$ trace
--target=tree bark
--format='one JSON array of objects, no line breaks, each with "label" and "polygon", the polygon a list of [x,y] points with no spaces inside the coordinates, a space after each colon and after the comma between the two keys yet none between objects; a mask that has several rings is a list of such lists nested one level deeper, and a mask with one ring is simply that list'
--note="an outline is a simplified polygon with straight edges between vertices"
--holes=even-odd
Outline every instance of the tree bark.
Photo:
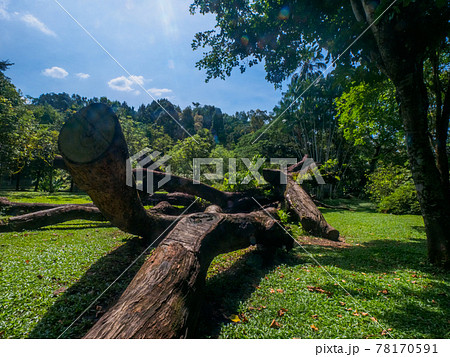
[{"label": "tree bark", "polygon": [[[92,204],[79,204],[81,205],[71,204],[54,205],[48,204],[33,204],[29,203],[28,205],[38,205],[36,206],[25,206],[25,209],[30,209],[30,213],[17,216],[2,220],[0,220],[0,232],[10,232],[17,231],[32,230],[73,220],[81,220],[102,221],[106,220],[100,210]],[[168,227],[176,220],[178,215],[185,213],[185,209],[181,208],[173,207],[170,203],[162,201],[154,207],[147,210],[148,214],[155,218],[155,221],[164,227]],[[16,203],[8,201],[13,209],[17,208],[22,209],[23,203]],[[32,211],[38,208],[41,208],[35,212]]]},{"label": "tree bark", "polygon": [[182,206],[187,206],[191,205],[191,208],[197,211],[203,211],[207,206],[201,202],[197,201],[193,204],[191,203],[195,201],[195,196],[193,195],[183,193],[179,192],[173,193],[155,193],[151,195],[145,194],[141,195],[141,200],[144,205],[150,205],[154,206],[160,202],[165,201],[169,202],[171,205]]},{"label": "tree bark", "polygon": [[16,183],[15,190],[18,191],[20,190],[20,181],[21,175],[19,171],[15,176],[16,180]]},{"label": "tree bark", "polygon": [[138,196],[136,189],[127,185],[126,168],[126,161],[129,157],[127,146],[118,119],[109,107],[100,103],[96,103],[82,109],[64,124],[60,132],[58,144],[65,163],[78,187],[89,195],[95,205],[113,225],[128,233],[139,235],[146,239],[156,239],[167,227],[167,220],[145,210]]},{"label": "tree bark", "polygon": [[43,227],[78,219],[98,221],[104,221],[105,219],[101,212],[95,207],[71,205],[60,207],[58,207],[14,217],[4,220],[0,220],[0,232],[7,232],[29,230],[37,229]]},{"label": "tree bark", "polygon": [[[255,190],[247,192],[224,192],[206,184],[182,177],[176,175],[170,174],[170,179],[161,189],[171,192],[185,193],[193,196],[197,196],[219,206],[228,212],[249,212],[260,208],[251,197],[255,197],[260,202],[264,205],[280,199],[281,197],[274,195],[271,197],[263,196],[259,190]],[[143,178],[143,188],[144,192],[153,192],[157,190],[156,183],[162,180],[169,174],[164,172],[151,170],[143,168],[139,168],[132,171],[138,176],[137,173],[141,174]],[[153,178],[153,186],[150,191],[147,178],[151,174]]]},{"label": "tree bark", "polygon": [[[292,174],[286,174],[279,170],[263,169],[263,178],[275,187],[279,187],[283,192],[284,197],[289,209],[297,216],[304,230],[313,235],[336,241],[339,241],[339,231],[329,225],[320,211],[314,203],[312,199],[300,185],[296,183],[292,177]],[[282,184],[282,182],[286,182],[286,184]]]},{"label": "tree bark", "polygon": [[0,210],[3,214],[15,216],[16,215],[29,213],[36,212],[49,209],[54,208],[69,206],[94,207],[94,204],[56,204],[36,203],[16,202],[12,202],[8,200],[8,199],[4,197],[0,197]]},{"label": "tree bark", "polygon": [[41,172],[39,169],[36,175],[36,181],[34,189],[35,192],[37,192],[39,188],[39,185],[41,177]]},{"label": "tree bark", "polygon": [[[116,304],[94,325],[84,338],[170,338],[191,337],[195,334],[196,323],[202,300],[202,288],[204,284],[207,270],[212,260],[216,255],[244,248],[252,244],[261,244],[271,247],[292,246],[292,239],[264,212],[255,212],[248,214],[196,213],[183,218],[155,250],[151,256],[144,264]],[[277,210],[269,209],[270,213],[275,215]],[[216,206],[209,211],[221,210]]]},{"label": "tree bark", "polygon": [[401,102],[401,114],[406,134],[407,151],[413,178],[417,192],[425,225],[428,241],[428,258],[434,265],[450,267],[449,253],[450,229],[450,203],[448,199],[448,193],[441,181],[441,177],[437,168],[428,137],[428,123],[427,112],[428,108],[426,88],[423,79],[422,67],[417,67],[396,84],[397,92]]},{"label": "tree bark", "polygon": [[[235,200],[243,197],[243,193],[233,193],[220,191],[208,185],[179,176],[170,174],[170,180],[164,184],[163,189],[169,192],[181,192],[201,197],[210,202],[225,208],[231,208]],[[140,168],[133,170],[135,174],[142,171],[143,181],[143,189],[147,192],[154,192],[157,188],[155,184],[165,178],[168,174],[164,172],[145,169],[147,168]],[[147,187],[147,178],[149,174],[153,176],[153,188]]]},{"label": "tree bark", "polygon": [[[450,78],[448,79],[447,88],[443,94],[439,76],[439,55],[437,54],[432,57],[433,69],[433,76],[436,100],[436,143],[435,147],[437,168],[438,168],[444,188],[447,192],[448,198],[450,201],[450,187],[449,168],[447,150],[447,145],[449,125],[450,115]],[[444,99],[443,104],[441,98],[444,93]]]},{"label": "tree bark", "polygon": [[[246,247],[250,244],[261,244],[271,247],[292,247],[293,242],[277,222],[264,212],[254,212],[247,214],[223,214],[218,206],[208,207],[207,212],[184,216],[163,241],[153,242],[159,246],[145,263],[115,306],[108,311],[85,337],[90,338],[143,338],[154,337],[161,338],[190,336],[194,332],[201,299],[201,288],[204,283],[207,269],[212,259],[218,254]],[[129,156],[117,117],[106,106],[95,104],[83,109],[63,126],[59,139],[60,150],[76,184],[87,193],[106,218],[123,230],[149,238],[160,232],[179,218],[163,215],[151,210],[145,211],[135,189],[135,185],[127,186],[125,162]],[[227,195],[221,195],[218,200],[222,205],[228,206]],[[204,194],[213,201],[217,200],[211,193],[216,191],[208,189]],[[160,209],[170,209],[167,204],[160,204]],[[268,208],[268,212],[275,216],[276,209]],[[175,184],[186,184],[180,178]]]},{"label": "tree bark", "polygon": [[443,183],[434,157],[429,139],[428,118],[428,95],[423,76],[423,66],[427,47],[435,45],[446,39],[444,35],[448,29],[448,20],[449,10],[446,6],[440,8],[431,2],[412,2],[407,6],[402,7],[401,11],[395,15],[395,20],[391,20],[386,16],[375,23],[376,3],[366,0],[360,0],[358,6],[353,7],[357,19],[361,19],[361,12],[363,12],[365,21],[371,25],[371,32],[375,41],[374,58],[380,70],[390,78],[395,86],[400,106],[400,113],[405,131],[408,157],[426,229],[428,248],[428,255],[430,262],[436,265],[450,268],[449,252],[450,248],[450,202],[447,188],[449,183]]}]

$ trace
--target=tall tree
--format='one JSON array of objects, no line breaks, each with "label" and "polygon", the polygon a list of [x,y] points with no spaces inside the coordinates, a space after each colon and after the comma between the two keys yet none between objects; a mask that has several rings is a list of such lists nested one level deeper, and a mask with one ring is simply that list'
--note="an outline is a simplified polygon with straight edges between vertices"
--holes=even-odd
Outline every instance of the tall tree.
[{"label": "tall tree", "polygon": [[189,106],[182,111],[180,119],[183,126],[189,133],[193,134],[194,132],[195,121],[194,118],[192,108]]},{"label": "tall tree", "polygon": [[367,182],[367,175],[374,172],[377,164],[381,161],[385,164],[398,164],[402,165],[407,161],[404,134],[395,96],[395,89],[390,81],[386,80],[381,82],[368,84],[364,82],[354,85],[339,97],[335,101],[338,114],[339,128],[348,142],[356,147],[359,155],[365,158],[368,165],[361,173],[360,185],[364,186]]},{"label": "tall tree", "polygon": [[[193,44],[194,49],[208,46],[212,49],[197,63],[197,67],[207,69],[207,79],[229,75],[234,67],[240,67],[241,71],[245,71],[246,63],[250,66],[264,60],[268,80],[278,84],[307,62],[312,63],[326,50],[329,60],[334,58],[336,69],[351,72],[357,67],[359,71],[381,72],[391,80],[395,87],[405,134],[408,156],[425,224],[428,241],[428,254],[430,262],[450,268],[450,195],[447,184],[438,169],[430,140],[427,114],[429,106],[427,90],[424,79],[424,61],[444,45],[449,32],[450,9],[446,0],[353,0],[342,2],[337,6],[335,2],[322,0],[315,1],[299,0],[284,1],[268,0],[251,1],[247,0],[220,1],[216,0],[195,0],[191,7],[191,12],[211,13],[216,15],[217,29],[196,34]],[[439,128],[442,132],[441,138],[446,138],[448,130],[448,110],[441,109],[445,114],[441,119]],[[448,104],[449,92],[447,88],[444,102]],[[351,44],[350,51],[342,53]],[[440,155],[447,155],[442,149]],[[358,39],[366,28],[363,37]]]}]

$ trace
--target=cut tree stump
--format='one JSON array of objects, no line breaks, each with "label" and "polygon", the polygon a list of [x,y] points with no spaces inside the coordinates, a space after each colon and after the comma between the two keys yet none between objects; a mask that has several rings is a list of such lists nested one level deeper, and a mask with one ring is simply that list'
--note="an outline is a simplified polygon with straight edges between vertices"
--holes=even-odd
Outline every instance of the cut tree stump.
[{"label": "cut tree stump", "polygon": [[60,151],[76,185],[90,196],[95,205],[112,224],[126,232],[141,236],[147,239],[156,239],[167,227],[167,220],[145,210],[134,187],[126,186],[126,161],[129,157],[126,143],[117,117],[109,107],[99,103],[95,103],[83,108],[65,123],[60,132],[58,143]]}]

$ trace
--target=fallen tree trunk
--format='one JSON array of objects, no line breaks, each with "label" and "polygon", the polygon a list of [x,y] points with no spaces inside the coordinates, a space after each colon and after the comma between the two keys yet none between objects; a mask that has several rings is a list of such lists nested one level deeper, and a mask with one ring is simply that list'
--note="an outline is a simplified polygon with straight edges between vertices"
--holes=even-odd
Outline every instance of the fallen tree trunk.
[{"label": "fallen tree trunk", "polygon": [[66,206],[53,208],[10,218],[5,220],[0,220],[0,232],[7,232],[29,230],[37,229],[43,227],[78,219],[98,221],[105,221],[105,219],[101,212],[96,207],[92,207],[73,205],[68,205]]},{"label": "fallen tree trunk", "polygon": [[[280,247],[284,245],[292,245],[292,239],[264,212],[253,212],[255,213],[229,215],[218,213],[199,213],[190,215],[182,219],[163,241],[144,264],[118,301],[89,331],[85,338],[171,338],[190,337],[194,334],[198,315],[202,299],[202,289],[208,268],[213,258],[220,254],[244,248],[252,244],[262,244],[267,247]],[[276,210],[272,209],[271,213],[276,215]],[[216,207],[210,211],[217,211]]]},{"label": "fallen tree trunk", "polygon": [[[260,190],[254,190],[246,192],[224,192],[206,184],[179,176],[159,171],[150,170],[145,168],[138,168],[133,170],[135,174],[143,177],[143,190],[149,192],[154,192],[157,188],[156,183],[170,175],[170,180],[164,184],[163,189],[169,192],[182,192],[193,196],[197,196],[219,206],[230,213],[235,212],[248,212],[259,209],[258,205],[252,197],[255,197],[263,206],[280,199],[282,197],[274,195],[271,198],[261,194]],[[152,176],[153,187],[147,187],[148,182],[147,178],[149,174]]]},{"label": "fallen tree trunk", "polygon": [[[150,205],[154,206],[163,201],[165,201],[175,206],[184,206],[186,207],[191,205],[191,209],[198,211],[202,211],[207,207],[204,203],[194,200],[196,199],[194,195],[178,192],[173,193],[155,193],[150,195],[146,194],[141,194],[141,200],[144,205]],[[196,202],[193,204],[191,203]]]},{"label": "fallen tree trunk", "polygon": [[[145,210],[139,198],[134,185],[127,186],[126,167],[128,152],[117,118],[111,110],[102,104],[93,104],[83,109],[63,126],[59,139],[59,147],[65,162],[76,184],[89,195],[105,217],[122,230],[148,238],[153,238],[158,234],[159,240],[154,243],[159,246],[146,261],[119,300],[94,326],[85,338],[168,338],[189,337],[193,334],[201,301],[201,291],[209,264],[216,255],[243,248],[251,244],[256,244],[271,248],[286,246],[292,248],[293,241],[272,217],[276,215],[276,209],[272,208],[259,212],[231,214],[220,213],[221,207],[209,207],[206,212],[184,216],[165,238],[161,235],[177,218]],[[229,210],[230,195],[206,188],[200,196],[219,204]],[[174,189],[188,182],[174,179]],[[186,193],[197,195],[198,191],[189,192],[183,187]]]},{"label": "fallen tree trunk", "polygon": [[[225,208],[230,208],[236,200],[243,197],[243,193],[223,192],[208,185],[179,176],[170,174],[170,180],[164,184],[163,189],[169,192],[181,192],[201,197],[206,200],[219,206]],[[157,188],[156,183],[164,179],[168,174],[164,172],[146,169],[147,168],[138,168],[132,171],[136,174],[141,174],[143,178],[143,189],[147,192],[154,192]],[[148,175],[152,176],[153,187],[147,187],[148,180],[147,179]]]},{"label": "fallen tree trunk", "polygon": [[[57,205],[57,207],[47,209],[1,220],[0,221],[0,232],[9,232],[29,230],[33,230],[44,227],[75,220],[106,221],[106,219],[98,208],[92,205],[88,206],[78,205]],[[159,223],[167,227],[175,221],[177,217],[173,217],[182,214],[185,209],[174,207],[170,203],[162,201],[154,207],[147,210],[147,212],[157,218]]]},{"label": "fallen tree trunk", "polygon": [[57,204],[35,203],[16,202],[12,202],[4,197],[0,197],[0,212],[6,215],[14,215],[30,213],[46,210],[53,208],[72,206],[87,207],[94,207],[94,205],[89,203],[85,204]]},{"label": "fallen tree trunk", "polygon": [[[0,197],[0,213],[11,216],[21,215],[36,212],[42,211],[54,208],[73,206],[82,207],[95,207],[92,203],[80,204],[57,204],[39,203],[17,202],[13,202],[4,197]],[[188,213],[191,213],[203,211],[207,206],[199,202],[192,204],[195,200],[195,196],[182,193],[171,193],[167,194],[159,193],[154,194],[145,196],[142,203],[146,205],[156,206],[162,202],[166,202],[173,206],[187,206],[192,205]],[[161,209],[157,209],[159,213],[165,213]]]},{"label": "fallen tree trunk", "polygon": [[[284,191],[284,197],[289,209],[297,216],[304,230],[313,235],[324,238],[336,241],[339,240],[339,231],[332,227],[325,219],[320,211],[316,206],[311,198],[303,188],[293,179],[291,174],[287,174],[279,170],[273,170],[265,169],[263,172],[264,179],[273,185],[282,188]],[[281,183],[286,182],[286,184]]]}]

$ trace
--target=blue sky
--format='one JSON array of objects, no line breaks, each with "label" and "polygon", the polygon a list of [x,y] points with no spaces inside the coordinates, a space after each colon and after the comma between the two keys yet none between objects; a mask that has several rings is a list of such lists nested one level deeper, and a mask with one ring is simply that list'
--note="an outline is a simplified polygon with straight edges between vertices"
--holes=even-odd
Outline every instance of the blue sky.
[{"label": "blue sky", "polygon": [[52,0],[0,0],[0,59],[16,63],[6,73],[24,94],[36,97],[43,93],[54,92],[76,93],[88,97],[106,96],[113,100],[125,101],[136,107],[142,103],[149,103],[153,100],[143,89],[147,90],[156,98],[166,97],[183,108],[193,101],[218,106],[225,112],[232,114],[236,111],[255,109],[272,110],[281,98],[281,92],[265,81],[265,73],[262,65],[250,68],[243,75],[236,71],[224,81],[218,79],[205,83],[205,73],[195,68],[195,62],[201,58],[201,51],[193,51],[190,46],[195,33],[213,28],[215,18],[198,14],[191,16],[188,10],[191,0],[58,0],[63,7],[96,38],[101,45],[131,74],[132,78],[92,40],[80,26]]}]

